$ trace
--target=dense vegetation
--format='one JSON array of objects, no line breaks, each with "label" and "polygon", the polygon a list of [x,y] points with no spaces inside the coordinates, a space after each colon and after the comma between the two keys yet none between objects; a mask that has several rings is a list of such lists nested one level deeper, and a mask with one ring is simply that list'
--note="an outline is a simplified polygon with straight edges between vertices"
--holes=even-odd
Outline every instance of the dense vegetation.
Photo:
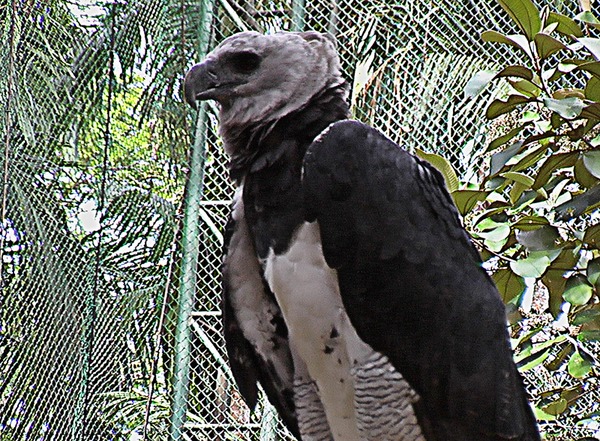
[{"label": "dense vegetation", "polygon": [[[0,439],[140,439],[147,421],[147,439],[164,439],[168,430],[177,292],[189,147],[193,144],[195,117],[180,100],[180,82],[187,68],[198,59],[209,36],[199,30],[212,4],[211,44],[236,31],[289,29],[300,20],[297,2],[273,0],[207,2],[148,0],[76,3],[66,0],[8,1],[0,5],[0,78],[0,183]],[[563,440],[592,435],[599,430],[598,340],[600,336],[600,132],[600,25],[590,2],[555,2],[540,10],[530,0],[442,2],[433,12],[425,2],[371,0],[364,2],[306,2],[305,26],[335,33],[352,91],[353,113],[441,168],[464,219],[508,305],[518,364],[525,376],[546,439]],[[214,110],[210,107],[205,186],[196,308],[208,312],[194,323],[189,421],[199,429],[214,422],[230,428],[227,439],[241,439],[248,431],[269,440],[280,436],[267,407],[250,419],[234,393],[220,348],[218,321],[218,274],[221,227],[231,189],[224,172],[225,161],[214,130]],[[475,19],[482,34],[469,24]]]}]

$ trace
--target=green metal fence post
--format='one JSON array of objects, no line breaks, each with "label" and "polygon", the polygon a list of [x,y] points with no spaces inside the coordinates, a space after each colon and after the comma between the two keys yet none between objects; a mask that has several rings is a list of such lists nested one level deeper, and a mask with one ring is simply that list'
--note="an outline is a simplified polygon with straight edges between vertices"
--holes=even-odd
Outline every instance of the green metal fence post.
[{"label": "green metal fence post", "polygon": [[[185,203],[182,236],[182,263],[179,287],[178,308],[175,341],[175,353],[173,387],[173,403],[170,428],[170,438],[174,441],[182,440],[182,432],[187,411],[189,391],[191,317],[196,289],[196,274],[198,261],[200,241],[200,215],[203,185],[207,120],[206,105],[203,101],[199,109],[195,134],[189,161],[190,171]],[[207,53],[210,41],[213,4],[212,0],[201,0],[202,19],[199,25],[199,44],[198,53],[201,58]]]}]

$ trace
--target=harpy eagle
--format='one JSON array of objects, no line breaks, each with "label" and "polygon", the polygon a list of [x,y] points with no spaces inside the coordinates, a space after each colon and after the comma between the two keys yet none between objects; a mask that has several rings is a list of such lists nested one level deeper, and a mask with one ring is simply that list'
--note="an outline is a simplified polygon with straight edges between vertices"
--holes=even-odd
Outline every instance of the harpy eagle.
[{"label": "harpy eagle", "polygon": [[466,233],[440,173],[369,126],[349,119],[348,90],[331,37],[315,32],[266,35],[246,31],[226,39],[187,73],[184,84],[186,100],[194,107],[199,100],[215,100],[219,107],[220,133],[230,159],[229,172],[237,185],[231,217],[227,227],[223,273],[224,334],[232,371],[242,395],[251,409],[256,405],[259,382],[289,429],[298,439],[347,441],[422,440],[432,441],[539,440],[536,424],[519,374],[512,358],[503,303]]}]

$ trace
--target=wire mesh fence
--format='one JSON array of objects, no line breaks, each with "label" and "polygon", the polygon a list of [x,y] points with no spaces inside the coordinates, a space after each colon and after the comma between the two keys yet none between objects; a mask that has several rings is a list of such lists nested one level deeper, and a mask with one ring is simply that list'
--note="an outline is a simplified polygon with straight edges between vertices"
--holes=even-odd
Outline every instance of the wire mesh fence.
[{"label": "wire mesh fence", "polygon": [[[117,2],[87,2],[6,0],[0,7],[0,101],[2,108],[0,164],[2,186],[0,228],[0,440],[262,440],[291,439],[264,399],[252,415],[236,391],[224,352],[220,313],[220,267],[223,230],[233,189],[218,136],[215,109],[209,105],[202,120],[181,102],[181,81],[186,70],[210,48],[232,33],[252,29],[262,32],[313,29],[334,34],[351,91],[354,117],[373,125],[404,146],[444,154],[466,180],[475,176],[488,131],[483,111],[496,92],[489,91],[477,100],[467,99],[461,91],[469,78],[478,70],[515,55],[483,43],[478,34],[489,27],[510,32],[510,23],[496,2],[438,0],[434,1],[262,0],[124,0]],[[578,1],[551,2],[569,13],[578,12]]]}]

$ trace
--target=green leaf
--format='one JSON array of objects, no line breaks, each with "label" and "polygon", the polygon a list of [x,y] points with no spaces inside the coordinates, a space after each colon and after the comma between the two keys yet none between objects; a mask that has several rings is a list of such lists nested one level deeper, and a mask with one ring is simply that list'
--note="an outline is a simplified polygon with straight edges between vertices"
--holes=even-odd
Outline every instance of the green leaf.
[{"label": "green leaf", "polygon": [[507,238],[510,234],[511,230],[509,225],[505,223],[500,223],[495,228],[475,233],[477,236],[493,242],[498,242],[503,240]]},{"label": "green leaf", "polygon": [[542,91],[540,87],[536,84],[530,81],[526,80],[512,81],[514,80],[508,80],[513,89],[517,92],[527,97],[534,98],[539,97]]},{"label": "green leaf", "polygon": [[493,273],[492,277],[505,304],[506,304],[516,297],[521,295],[524,291],[526,286],[523,278],[507,268],[502,268]]},{"label": "green leaf", "polygon": [[564,362],[574,351],[573,344],[568,344],[562,347],[562,348],[554,358],[545,364],[545,368],[549,371],[555,371],[559,369],[563,366]]},{"label": "green leaf", "polygon": [[596,224],[587,228],[582,241],[586,244],[597,249],[600,249],[600,224]]},{"label": "green leaf", "polygon": [[582,357],[579,352],[575,352],[569,360],[567,367],[570,375],[576,378],[582,378],[591,372],[592,364],[587,360]]},{"label": "green leaf", "polygon": [[464,88],[464,92],[467,97],[474,97],[481,93],[485,88],[496,76],[497,71],[491,70],[484,70],[476,73],[467,83]]},{"label": "green leaf", "polygon": [[490,143],[485,151],[487,152],[491,151],[506,143],[516,136],[522,132],[524,128],[530,125],[530,122],[517,127],[511,130],[507,133],[497,138]]},{"label": "green leaf", "polygon": [[513,271],[518,275],[524,277],[529,277],[538,278],[542,276],[550,264],[551,262],[549,257],[543,255],[541,256],[530,256],[526,258],[515,261],[510,262],[510,266]]},{"label": "green leaf", "polygon": [[416,156],[428,162],[442,174],[449,192],[451,193],[458,190],[460,182],[452,166],[448,160],[442,156],[434,153],[428,153],[416,147],[415,152]]},{"label": "green leaf", "polygon": [[570,152],[568,153],[560,153],[550,156],[542,165],[536,177],[532,187],[535,191],[547,184],[554,172],[561,169],[574,166],[580,153],[574,152]]},{"label": "green leaf", "polygon": [[580,115],[584,107],[583,101],[580,98],[573,97],[569,98],[561,99],[545,98],[543,99],[544,105],[549,109],[557,113],[562,117],[566,119],[574,119]]},{"label": "green leaf", "polygon": [[571,321],[571,325],[578,326],[590,322],[594,321],[600,318],[600,309],[589,309],[580,312],[575,315]]},{"label": "green leaf", "polygon": [[557,241],[561,238],[556,227],[545,225],[540,228],[532,230],[517,230],[516,234],[516,238],[518,242],[530,251],[534,251],[551,250],[556,248]]},{"label": "green leaf", "polygon": [[557,419],[557,416],[549,414],[545,412],[541,409],[537,407],[533,407],[535,408],[533,409],[536,420],[541,421],[552,421]]},{"label": "green leaf", "polygon": [[499,172],[509,160],[519,153],[523,147],[523,142],[518,142],[499,152],[493,154],[490,159],[490,175],[492,176]]},{"label": "green leaf", "polygon": [[582,37],[577,39],[593,56],[595,59],[600,61],[600,39],[596,38]]},{"label": "green leaf", "polygon": [[585,192],[554,208],[556,219],[560,221],[566,221],[575,218],[600,204],[600,184],[591,188]]},{"label": "green leaf", "polygon": [[582,156],[583,158],[583,162],[588,171],[595,177],[600,179],[600,150],[595,150],[591,151],[587,151],[583,152]]},{"label": "green leaf", "polygon": [[509,45],[516,48],[521,50],[531,59],[533,59],[533,55],[530,47],[529,42],[525,36],[521,35],[513,35],[507,36],[496,31],[490,30],[482,32],[481,36],[482,39],[487,42],[496,42]]},{"label": "green leaf", "polygon": [[592,120],[597,121],[595,122],[600,121],[600,103],[598,103],[594,102],[583,109],[581,113],[581,117]]},{"label": "green leaf", "polygon": [[600,257],[598,257],[588,262],[586,271],[586,275],[588,280],[591,284],[596,286],[597,288],[600,287]]},{"label": "green leaf", "polygon": [[595,176],[590,173],[584,164],[582,156],[577,161],[574,167],[574,173],[576,181],[584,188],[590,188],[597,184],[599,180]]},{"label": "green leaf", "polygon": [[567,281],[563,295],[564,300],[574,305],[585,305],[591,299],[593,292],[592,286],[588,283],[586,278],[580,275],[571,276]]},{"label": "green leaf", "polygon": [[539,32],[541,33],[536,34],[534,40],[536,44],[536,50],[538,55],[543,61],[555,53],[561,50],[568,49],[567,46],[560,41],[546,34]]},{"label": "green leaf", "polygon": [[584,330],[586,331],[581,331],[577,337],[578,341],[600,341],[600,330]]},{"label": "green leaf", "polygon": [[533,101],[532,99],[521,95],[510,95],[506,101],[499,99],[494,100],[488,107],[486,111],[486,118],[490,120],[495,118],[506,113],[510,112],[518,107],[522,105]]},{"label": "green leaf", "polygon": [[552,12],[551,11],[546,22],[548,24],[554,23],[558,23],[557,32],[561,33],[561,34],[570,36],[581,37],[583,34],[581,27],[572,19],[564,15]]},{"label": "green leaf", "polygon": [[586,85],[585,90],[585,95],[587,99],[594,101],[600,102],[600,78],[594,76],[589,78]]},{"label": "green leaf", "polygon": [[600,62],[595,61],[593,62],[589,62],[581,64],[577,67],[578,70],[582,70],[588,72],[592,74],[594,78],[599,79],[600,79]]},{"label": "green leaf", "polygon": [[508,77],[516,77],[528,80],[533,80],[534,76],[533,72],[528,68],[524,66],[518,65],[511,65],[506,67],[495,75],[495,78]]},{"label": "green leaf", "polygon": [[534,353],[526,357],[518,362],[517,365],[519,372],[523,373],[536,367],[543,363],[548,357],[551,351],[551,348],[545,348]]},{"label": "green leaf", "polygon": [[554,317],[557,317],[560,312],[562,303],[564,302],[562,295],[563,295],[566,283],[566,278],[563,276],[568,269],[573,268],[579,259],[578,253],[574,253],[572,249],[565,248],[559,255],[558,258],[554,259],[551,265],[542,278],[542,282],[548,289],[550,297],[549,302],[550,310]]},{"label": "green leaf", "polygon": [[595,17],[591,11],[584,11],[575,16],[576,19],[585,23],[599,30],[600,26],[600,21]]},{"label": "green leaf", "polygon": [[490,192],[486,191],[474,190],[458,190],[451,193],[458,210],[463,216],[470,212],[474,208],[478,202],[484,201]]},{"label": "green leaf", "polygon": [[522,216],[518,221],[513,224],[513,227],[522,231],[531,231],[539,229],[541,227],[549,225],[549,221],[545,217],[537,216]]},{"label": "green leaf", "polygon": [[568,406],[568,404],[567,400],[563,398],[559,398],[559,399],[547,405],[542,408],[545,412],[551,415],[559,415],[563,413],[567,410]]},{"label": "green leaf", "polygon": [[535,36],[541,29],[541,25],[542,25],[539,11],[531,0],[498,0],[498,2],[511,18],[519,27],[531,42]]},{"label": "green leaf", "polygon": [[582,89],[572,88],[564,88],[556,90],[552,94],[552,98],[559,100],[563,100],[566,98],[570,98],[574,97],[582,100],[585,99],[584,91]]},{"label": "green leaf", "polygon": [[529,188],[533,185],[534,181],[534,179],[527,175],[523,173],[515,172],[505,172],[507,173],[502,173],[501,176],[507,179],[509,179],[513,181],[518,182]]}]

